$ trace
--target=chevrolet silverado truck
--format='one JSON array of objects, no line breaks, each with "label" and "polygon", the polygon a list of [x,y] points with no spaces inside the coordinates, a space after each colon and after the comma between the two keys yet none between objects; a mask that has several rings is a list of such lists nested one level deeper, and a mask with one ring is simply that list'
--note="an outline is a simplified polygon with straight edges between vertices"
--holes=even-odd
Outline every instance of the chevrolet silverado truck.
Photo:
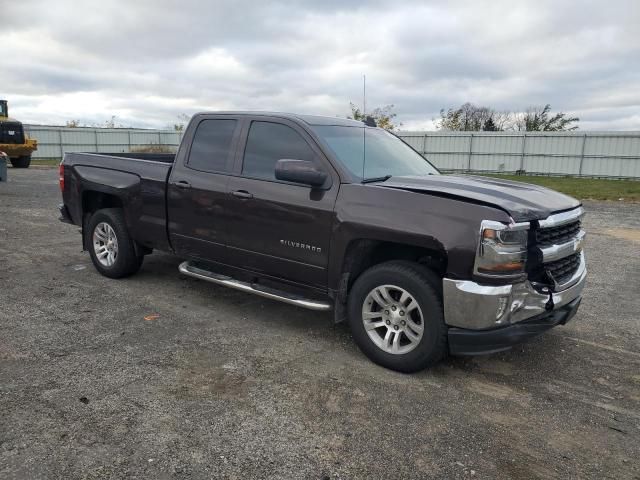
[{"label": "chevrolet silverado truck", "polygon": [[185,260],[178,267],[182,274],[313,310],[333,310],[335,322],[347,321],[357,346],[374,362],[398,371],[413,372],[434,364],[447,355],[473,355],[502,351],[571,319],[578,309],[586,277],[581,204],[571,197],[539,186],[478,176],[443,175],[416,151],[391,133],[354,120],[290,114],[257,112],[213,112],[194,115],[176,154],[124,154],[67,153],[60,166],[61,220],[81,227],[83,248],[88,251],[96,270],[107,277],[119,278],[134,274],[153,250],[167,251]]}]

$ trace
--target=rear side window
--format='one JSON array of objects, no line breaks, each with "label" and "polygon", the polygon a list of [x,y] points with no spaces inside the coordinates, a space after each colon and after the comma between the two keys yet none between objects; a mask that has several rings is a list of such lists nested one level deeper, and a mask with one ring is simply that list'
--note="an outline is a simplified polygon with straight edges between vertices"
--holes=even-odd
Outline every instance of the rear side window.
[{"label": "rear side window", "polygon": [[301,135],[293,129],[283,124],[256,121],[252,122],[248,136],[245,151],[242,171],[243,175],[271,180],[275,180],[275,164],[279,159],[314,160],[314,154],[310,147]]},{"label": "rear side window", "polygon": [[212,172],[229,172],[231,169],[231,146],[234,132],[238,121],[230,119],[212,119],[210,120],[204,120],[199,123],[193,140],[187,165],[191,168],[198,170]]}]

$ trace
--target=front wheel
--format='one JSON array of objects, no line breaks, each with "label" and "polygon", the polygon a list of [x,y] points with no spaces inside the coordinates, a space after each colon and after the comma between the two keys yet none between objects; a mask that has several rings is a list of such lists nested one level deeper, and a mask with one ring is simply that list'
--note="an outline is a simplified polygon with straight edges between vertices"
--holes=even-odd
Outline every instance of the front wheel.
[{"label": "front wheel", "polygon": [[31,161],[31,157],[32,156],[28,155],[26,156],[22,156],[15,158],[11,158],[11,163],[14,168],[28,168],[30,165]]},{"label": "front wheel", "polygon": [[408,373],[418,371],[434,364],[446,356],[447,350],[447,332],[444,320],[441,295],[439,286],[441,281],[435,273],[416,263],[403,261],[393,261],[374,266],[363,273],[355,282],[349,294],[348,302],[350,327],[355,341],[359,347],[372,361],[390,369]]},{"label": "front wheel", "polygon": [[91,258],[95,267],[101,274],[110,278],[120,278],[132,275],[138,271],[142,264],[144,257],[137,254],[134,243],[129,235],[122,210],[115,208],[100,209],[92,215],[88,223],[86,244],[88,245]]}]

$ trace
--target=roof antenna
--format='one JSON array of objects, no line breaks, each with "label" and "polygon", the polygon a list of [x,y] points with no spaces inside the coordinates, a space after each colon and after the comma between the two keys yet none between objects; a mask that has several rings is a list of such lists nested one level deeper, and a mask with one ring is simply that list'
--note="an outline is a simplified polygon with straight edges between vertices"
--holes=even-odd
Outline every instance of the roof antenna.
[{"label": "roof antenna", "polygon": [[366,75],[363,74],[363,110],[362,115],[363,113],[363,118],[366,118]]},{"label": "roof antenna", "polygon": [[366,126],[373,127],[377,127],[376,120],[370,115],[366,115],[366,75],[363,75],[363,102],[362,121]]},{"label": "roof antenna", "polygon": [[362,177],[363,182],[365,178],[365,173],[366,151],[366,76],[367,75],[363,74],[363,108],[362,117],[365,122],[365,126],[363,129],[363,156]]}]

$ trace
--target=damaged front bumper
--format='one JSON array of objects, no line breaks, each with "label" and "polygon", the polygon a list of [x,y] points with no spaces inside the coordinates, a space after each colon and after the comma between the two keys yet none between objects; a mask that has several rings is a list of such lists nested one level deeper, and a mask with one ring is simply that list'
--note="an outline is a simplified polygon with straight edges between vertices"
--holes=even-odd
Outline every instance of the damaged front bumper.
[{"label": "damaged front bumper", "polygon": [[486,330],[472,330],[456,328],[450,328],[448,332],[449,350],[452,355],[476,355],[493,353],[509,349],[513,346],[524,342],[558,325],[564,325],[575,315],[581,300],[581,296],[565,305],[537,316],[512,325]]},{"label": "damaged front bumper", "polygon": [[507,349],[557,325],[566,323],[575,313],[579,305],[586,278],[586,263],[582,251],[579,266],[572,278],[567,281],[561,291],[551,292],[548,287],[534,285],[528,281],[514,284],[497,286],[482,285],[472,281],[447,279],[443,279],[443,289],[445,321],[449,327],[449,343],[451,353],[462,355],[490,353]]}]

